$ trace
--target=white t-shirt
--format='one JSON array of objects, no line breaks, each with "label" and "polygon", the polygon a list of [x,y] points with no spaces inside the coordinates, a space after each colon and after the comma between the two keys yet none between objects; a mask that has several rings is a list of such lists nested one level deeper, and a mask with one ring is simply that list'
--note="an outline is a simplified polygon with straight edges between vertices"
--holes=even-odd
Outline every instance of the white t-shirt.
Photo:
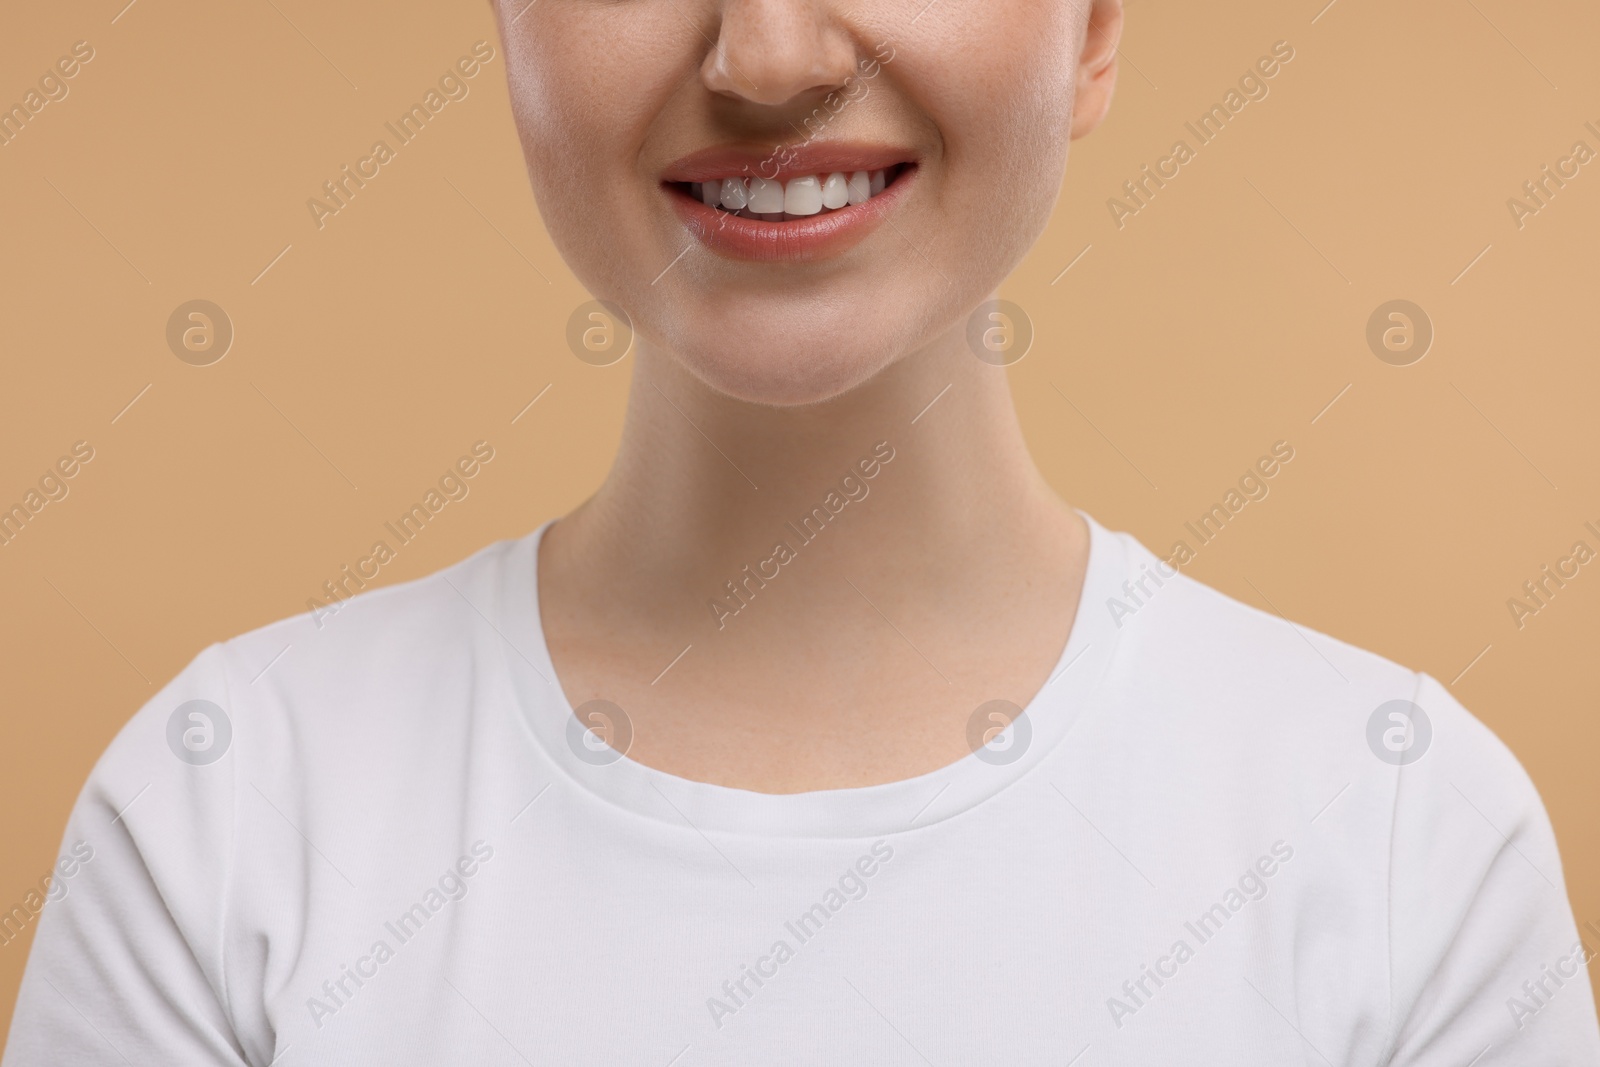
[{"label": "white t-shirt", "polygon": [[435,576],[356,597],[330,619],[293,618],[209,648],[129,722],[92,773],[73,815],[24,980],[4,1064],[436,1065],[440,1064],[745,1065],[1353,1065],[1566,1067],[1600,1063],[1600,1038],[1585,964],[1600,932],[1575,928],[1552,833],[1536,792],[1513,756],[1433,679],[1238,603],[1184,577],[1167,577],[1135,539],[1092,525],[1091,558],[1077,621],[1054,678],[1021,718],[968,758],[922,777],[866,788],[770,796],[684,780],[619,757],[580,725],[558,689],[536,610],[536,534],[492,546]]}]

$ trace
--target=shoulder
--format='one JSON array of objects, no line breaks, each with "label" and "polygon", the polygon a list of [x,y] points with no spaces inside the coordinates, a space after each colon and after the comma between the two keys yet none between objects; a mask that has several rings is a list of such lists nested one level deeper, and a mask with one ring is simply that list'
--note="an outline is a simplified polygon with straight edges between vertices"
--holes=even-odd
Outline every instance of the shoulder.
[{"label": "shoulder", "polygon": [[[1320,976],[1329,1003],[1359,1000],[1358,983],[1380,982],[1371,1009],[1384,1019],[1381,1039],[1402,1063],[1446,1030],[1463,1062],[1500,1037],[1506,998],[1544,967],[1570,964],[1579,937],[1563,889],[1562,863],[1545,808],[1532,781],[1511,751],[1438,680],[1291,620],[1257,587],[1268,611],[1249,606],[1168,568],[1128,535],[1113,535],[1120,555],[1116,585],[1101,583],[1105,598],[1125,605],[1083,604],[1083,610],[1113,613],[1116,646],[1087,739],[1107,782],[1128,810],[1142,813],[1129,826],[1158,840],[1181,881],[1195,884],[1275,842],[1293,849],[1292,874],[1272,890],[1296,942],[1299,965]],[[1586,986],[1555,1005],[1567,1022],[1547,1026],[1552,1039],[1589,1049],[1595,1044]]]},{"label": "shoulder", "polygon": [[[1251,606],[1179,572],[1126,534],[1115,534],[1123,553],[1124,585],[1109,591],[1105,603],[1083,607],[1107,613],[1117,636],[1120,664],[1155,686],[1180,683],[1181,701],[1242,727],[1247,724],[1275,741],[1323,739],[1331,728],[1347,738],[1353,721],[1364,727],[1359,740],[1370,750],[1364,730],[1369,718],[1386,725],[1401,707],[1385,708],[1390,702],[1407,701],[1417,719],[1412,745],[1432,745],[1432,736],[1419,736],[1430,727],[1456,741],[1460,755],[1487,760],[1526,779],[1505,746],[1434,678],[1291,619],[1260,587],[1250,583],[1267,608]],[[1369,757],[1411,764],[1421,757],[1395,754],[1396,737],[1384,739],[1381,730],[1374,741],[1386,755]]]},{"label": "shoulder", "polygon": [[[65,835],[73,862],[63,862],[61,904],[44,912],[34,955],[80,990],[114,983],[119,993],[140,991],[189,1013],[183,1026],[234,1030],[269,1048],[271,1026],[264,1009],[280,944],[329,946],[417,855],[455,854],[462,810],[490,755],[514,751],[514,701],[500,698],[508,599],[530,589],[516,581],[529,539],[497,544],[426,578],[350,597],[336,609],[287,619],[207,647],[130,718],[100,757],[78,797]],[[175,1026],[155,1011],[141,1025]]]},{"label": "shoulder", "polygon": [[1316,823],[1321,837],[1346,807],[1352,822],[1345,846],[1377,857],[1393,840],[1464,816],[1497,841],[1501,840],[1469,805],[1474,800],[1499,828],[1546,825],[1542,804],[1528,776],[1508,747],[1435,678],[1294,621],[1257,588],[1268,609],[1252,607],[1178,572],[1126,534],[1115,534],[1123,576],[1114,588],[1105,583],[1105,603],[1083,604],[1083,610],[1106,612],[1118,647],[1105,683],[1126,724],[1138,723],[1185,768],[1196,789],[1263,812],[1298,812],[1304,826],[1335,798],[1338,805]]},{"label": "shoulder", "polygon": [[527,575],[532,536],[493,543],[459,562],[417,579],[373,590],[352,589],[348,582],[324,603],[307,611],[222,642],[217,649],[233,679],[241,679],[259,698],[291,704],[297,699],[316,698],[352,685],[368,689],[376,679],[402,680],[459,655],[486,627],[494,627],[517,606],[507,600],[522,591],[517,580]]},{"label": "shoulder", "polygon": [[1155,656],[1185,664],[1194,678],[1228,682],[1242,690],[1267,695],[1279,687],[1289,687],[1302,698],[1327,697],[1335,701],[1372,693],[1411,696],[1418,675],[1397,663],[1291,620],[1258,588],[1252,585],[1268,609],[1253,607],[1196,580],[1148,550],[1129,534],[1112,534],[1122,554],[1123,582],[1108,589],[1103,603],[1084,606],[1108,616],[1128,656]]},{"label": "shoulder", "polygon": [[418,751],[460,734],[474,698],[503,661],[511,598],[525,591],[515,580],[533,541],[525,538],[494,543],[460,562],[416,580],[348,596],[330,606],[276,622],[207,647],[130,718],[96,764],[79,803],[113,815],[143,786],[149,787],[139,806],[163,795],[204,838],[218,838],[251,783],[287,775],[312,793],[334,789],[355,777],[379,775],[385,759],[411,765]]}]

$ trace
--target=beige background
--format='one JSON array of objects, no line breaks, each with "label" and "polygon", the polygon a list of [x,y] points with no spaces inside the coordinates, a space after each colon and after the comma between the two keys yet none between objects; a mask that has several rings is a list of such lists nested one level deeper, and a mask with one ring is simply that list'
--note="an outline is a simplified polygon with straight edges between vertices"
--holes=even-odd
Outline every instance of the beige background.
[{"label": "beige background", "polygon": [[[0,351],[0,505],[10,506],[77,440],[96,456],[1,554],[0,910],[18,902],[54,860],[68,808],[98,753],[134,710],[207,644],[297,611],[476,439],[492,441],[498,457],[381,578],[410,580],[575,506],[600,480],[615,446],[630,368],[583,365],[563,341],[567,315],[586,298],[547,242],[523,174],[498,58],[320,232],[304,204],[479,39],[495,40],[487,5],[267,0],[93,0],[11,8],[0,27],[0,104],[17,100],[74,41],[89,40],[96,56],[0,155]],[[1600,161],[1589,164],[1519,230],[1505,202],[1600,124],[1600,14],[1592,3],[1462,0],[1131,3],[1120,94],[1105,129],[1077,146],[1051,229],[1001,293],[1027,309],[1038,335],[1032,352],[1010,372],[1029,436],[1046,475],[1072,502],[1163,551],[1277,439],[1290,440],[1298,456],[1189,571],[1228,593],[1435,675],[1509,743],[1536,781],[1555,821],[1578,921],[1600,921],[1596,758],[1600,563],[1591,564],[1519,631],[1505,601],[1600,523],[1600,377],[1593,332]],[[1119,231],[1105,204],[1280,39],[1297,55],[1235,120]],[[221,304],[238,333],[228,356],[209,368],[180,363],[164,342],[168,314],[193,297]],[[1438,332],[1427,358],[1407,368],[1382,364],[1364,342],[1369,313],[1393,297],[1421,304]],[[7,1023],[32,929],[0,952],[0,1027]]]}]

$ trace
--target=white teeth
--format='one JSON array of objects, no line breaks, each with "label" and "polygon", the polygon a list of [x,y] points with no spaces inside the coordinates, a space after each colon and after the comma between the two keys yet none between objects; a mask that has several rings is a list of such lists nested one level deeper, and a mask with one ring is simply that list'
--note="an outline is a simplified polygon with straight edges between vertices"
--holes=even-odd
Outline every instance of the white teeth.
[{"label": "white teeth", "polygon": [[739,178],[729,178],[722,181],[720,187],[720,201],[722,206],[732,211],[738,211],[745,208],[749,201],[749,194],[744,181]]},{"label": "white teeth", "polygon": [[815,215],[821,211],[823,207],[821,184],[816,176],[805,176],[790,180],[787,184],[785,190],[784,211],[790,215],[803,216]]},{"label": "white teeth", "polygon": [[866,202],[871,197],[870,176],[866,171],[857,171],[852,174],[848,181],[848,203],[854,205]]},{"label": "white teeth", "polygon": [[842,173],[836,172],[828,175],[821,188],[821,201],[823,207],[832,210],[844,207],[848,204],[848,182],[846,176]]},{"label": "white teeth", "polygon": [[781,213],[784,209],[785,196],[783,183],[773,180],[760,177],[750,179],[748,209],[758,214]]},{"label": "white teeth", "polygon": [[735,177],[687,184],[689,195],[709,206],[745,217],[779,221],[813,216],[864,203],[886,190],[888,178],[887,170],[807,174],[782,181],[759,177],[743,178]]}]

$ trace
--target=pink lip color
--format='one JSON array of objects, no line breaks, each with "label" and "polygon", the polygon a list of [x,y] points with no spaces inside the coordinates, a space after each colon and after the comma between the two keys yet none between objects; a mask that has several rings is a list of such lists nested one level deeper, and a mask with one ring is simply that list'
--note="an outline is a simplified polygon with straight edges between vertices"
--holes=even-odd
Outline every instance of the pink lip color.
[{"label": "pink lip color", "polygon": [[[808,262],[839,255],[869,236],[909,190],[918,173],[913,152],[888,147],[834,143],[806,145],[763,151],[734,147],[706,149],[674,162],[663,174],[664,187],[674,209],[690,231],[712,251],[729,258],[760,262]],[[782,223],[746,218],[706,205],[670,183],[689,183],[733,176],[762,177],[781,181],[800,176],[844,172],[884,170],[899,164],[909,164],[884,191],[867,202]]]}]

